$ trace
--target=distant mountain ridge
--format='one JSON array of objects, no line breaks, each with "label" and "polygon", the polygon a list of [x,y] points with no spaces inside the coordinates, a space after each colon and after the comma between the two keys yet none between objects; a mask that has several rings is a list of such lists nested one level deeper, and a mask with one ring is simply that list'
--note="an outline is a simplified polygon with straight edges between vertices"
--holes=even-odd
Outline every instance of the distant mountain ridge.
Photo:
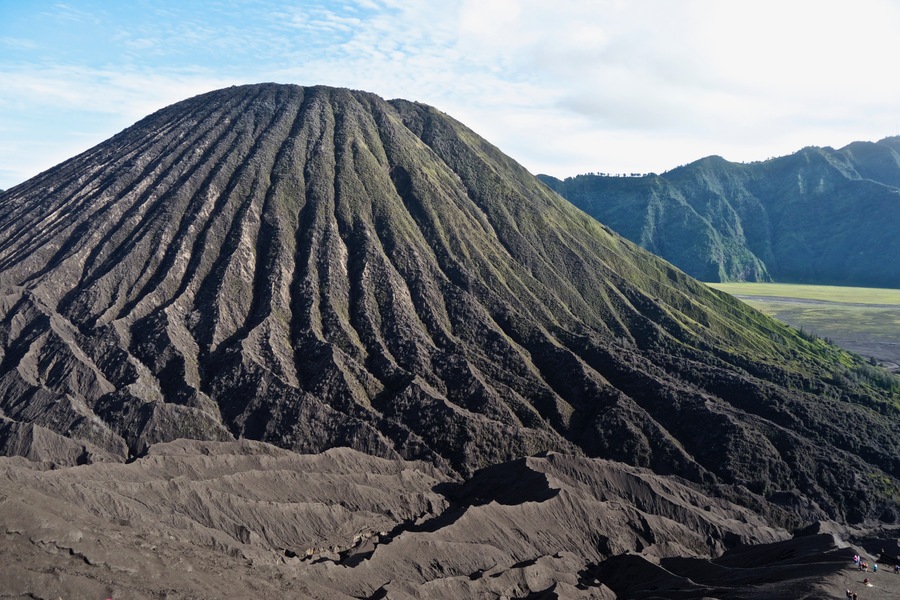
[{"label": "distant mountain ridge", "polygon": [[751,163],[733,163],[714,155],[662,174],[639,177],[616,177],[581,175],[561,180],[541,174],[537,177],[578,207],[627,238],[678,266],[690,275],[704,281],[760,281],[900,288],[900,151],[900,137],[889,137],[876,142],[854,142],[840,149],[808,147],[788,156]]}]

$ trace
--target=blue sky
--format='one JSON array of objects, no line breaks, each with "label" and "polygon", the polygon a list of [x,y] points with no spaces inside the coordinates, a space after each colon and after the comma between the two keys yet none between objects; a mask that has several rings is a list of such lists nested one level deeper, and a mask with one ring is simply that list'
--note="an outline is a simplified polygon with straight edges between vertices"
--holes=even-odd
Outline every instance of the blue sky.
[{"label": "blue sky", "polygon": [[160,0],[84,1],[0,0],[0,188],[10,187],[106,139],[152,111],[198,93],[234,84],[268,81],[348,87],[432,104],[461,120],[531,170],[563,177],[583,172],[659,172],[713,153],[739,162],[789,153],[807,145],[841,146],[854,140],[875,140],[900,133],[900,77],[895,62],[900,53],[900,3],[895,0],[579,0],[454,0],[240,1]]}]

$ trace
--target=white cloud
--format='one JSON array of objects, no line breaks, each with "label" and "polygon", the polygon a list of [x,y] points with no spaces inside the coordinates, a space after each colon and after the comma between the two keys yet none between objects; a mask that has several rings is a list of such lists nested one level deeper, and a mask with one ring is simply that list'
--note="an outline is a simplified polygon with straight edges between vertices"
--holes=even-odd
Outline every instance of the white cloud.
[{"label": "white cloud", "polygon": [[32,40],[9,36],[0,37],[0,45],[1,45],[11,50],[19,50],[32,51],[38,48],[38,45]]},{"label": "white cloud", "polygon": [[19,120],[12,122],[0,118],[0,189],[8,188],[93,146],[151,113],[172,103],[203,92],[233,84],[232,80],[196,71],[147,73],[136,71],[103,70],[80,68],[44,68],[37,65],[26,65],[18,69],[0,69],[0,78],[4,83],[4,92],[0,97],[0,112],[19,115]]},{"label": "white cloud", "polygon": [[[163,105],[203,91],[235,83],[270,81],[335,85],[430,103],[458,118],[532,170],[564,175],[590,171],[661,171],[714,152],[736,161],[760,159],[811,144],[840,146],[855,139],[876,139],[899,131],[900,83],[892,63],[897,55],[900,7],[890,0],[827,1],[613,0],[458,0],[436,3],[413,0],[361,0],[349,2],[258,0],[254,2],[220,2],[205,13],[189,3],[154,3],[154,17],[124,28],[119,42],[130,63],[68,67],[40,64],[1,66],[0,110],[33,103],[48,111],[92,111],[108,115],[107,135]],[[85,19],[86,15],[60,9],[64,15]],[[9,37],[28,43],[28,36],[10,33]],[[154,56],[165,56],[165,64],[154,63]]]},{"label": "white cloud", "polygon": [[153,111],[190,96],[234,83],[232,79],[200,70],[174,70],[151,72],[134,70],[98,69],[63,67],[42,67],[38,65],[25,65],[20,68],[0,70],[5,89],[4,100],[36,106],[63,107],[67,110],[88,110],[113,115],[120,119],[138,119]]}]

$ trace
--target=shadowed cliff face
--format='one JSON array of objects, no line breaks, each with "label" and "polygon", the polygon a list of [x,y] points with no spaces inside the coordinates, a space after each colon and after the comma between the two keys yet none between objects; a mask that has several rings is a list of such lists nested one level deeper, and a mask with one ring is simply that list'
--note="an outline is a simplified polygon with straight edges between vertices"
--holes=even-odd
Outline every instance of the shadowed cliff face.
[{"label": "shadowed cliff face", "polygon": [[458,473],[547,449],[606,457],[686,477],[785,520],[811,516],[891,518],[898,466],[897,391],[876,389],[852,357],[820,342],[813,343],[723,295],[714,293],[569,206],[509,158],[454,120],[430,107],[346,90],[268,84],[219,90],[166,108],[77,157],[0,196],[0,436],[7,453],[42,455],[30,440],[51,439],[70,463],[141,454],[150,444],[182,437],[217,440],[247,437],[305,453],[345,445],[378,456],[428,460]]}]

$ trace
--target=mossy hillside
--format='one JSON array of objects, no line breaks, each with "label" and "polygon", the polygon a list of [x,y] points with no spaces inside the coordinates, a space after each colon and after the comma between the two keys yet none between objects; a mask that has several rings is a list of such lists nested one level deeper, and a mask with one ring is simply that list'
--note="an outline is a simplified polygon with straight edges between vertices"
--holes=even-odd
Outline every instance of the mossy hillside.
[{"label": "mossy hillside", "polygon": [[[488,146],[488,151],[480,150],[466,164],[475,165],[479,159],[483,162],[482,171],[468,176],[479,186],[464,180],[471,189],[477,189],[486,208],[492,210],[491,200],[500,197],[496,210],[516,226],[500,240],[505,246],[516,247],[531,265],[571,265],[582,270],[563,284],[570,287],[572,279],[580,286],[570,298],[570,311],[574,304],[608,299],[608,289],[598,283],[605,277],[627,281],[640,290],[645,298],[657,298],[662,306],[662,314],[668,315],[682,330],[683,337],[698,333],[709,334],[709,328],[722,328],[723,334],[729,336],[755,359],[778,358],[787,346],[790,351],[793,342],[803,343],[802,339],[791,330],[738,303],[710,296],[708,290],[672,268],[635,249],[631,244],[610,234],[609,230],[574,213],[556,214],[546,209],[559,201],[539,188],[528,188],[523,192],[516,189],[516,184],[502,178],[503,158],[499,159],[501,166],[490,165],[500,151]],[[565,246],[565,232],[580,230],[589,233],[592,240],[602,240],[603,244],[594,243],[591,248]],[[539,245],[525,246],[522,231],[548,232]],[[460,131],[443,132],[444,138],[454,135],[465,141],[465,135],[472,136],[463,126],[455,124]],[[607,313],[605,302],[596,302],[594,316],[602,319]],[[598,250],[602,258],[588,270],[583,265],[595,259]],[[721,319],[717,314],[725,310],[738,319]],[[522,214],[512,214],[512,207],[527,207]],[[548,260],[539,254],[554,251],[558,252]],[[822,348],[811,352],[811,359],[822,353]],[[458,172],[466,172],[466,167],[454,164]],[[589,270],[597,276],[582,277]],[[735,327],[736,323],[747,323],[748,327]],[[716,310],[710,310],[708,302],[713,302]],[[541,274],[552,278],[554,271]],[[555,242],[561,239],[562,250]],[[830,358],[838,355],[836,348]],[[661,280],[670,285],[658,285]]]},{"label": "mossy hillside", "polygon": [[875,143],[858,142],[841,149],[806,148],[792,155],[749,164],[731,163],[719,157],[709,157],[659,175],[624,177],[581,175],[563,180],[540,175],[546,184],[603,223],[703,281],[763,281],[900,288],[900,266],[885,257],[899,255],[900,243],[892,227],[900,214],[900,159],[895,137]]},{"label": "mossy hillside", "polygon": [[[796,331],[773,322],[765,316],[729,299],[712,311],[706,306],[699,304],[692,295],[673,292],[672,288],[658,289],[653,291],[661,296],[665,307],[664,313],[673,318],[671,323],[678,323],[674,330],[681,331],[676,340],[695,326],[706,335],[715,330],[726,343],[715,350],[718,354],[733,364],[740,364],[749,371],[765,378],[772,377],[791,388],[814,393],[823,392],[828,388],[810,384],[809,375],[812,371],[822,378],[832,379],[836,370],[852,364],[855,369],[861,367],[859,359],[819,340],[809,340]],[[645,277],[648,268],[654,269],[653,262],[623,263],[621,255],[618,264],[620,271],[628,274],[629,282],[646,286],[646,290],[653,290],[654,277]],[[669,267],[660,268],[656,265],[657,272],[665,272],[667,277],[679,280],[679,275]],[[483,174],[497,173],[498,168],[485,168],[480,175],[482,182],[489,177]],[[737,319],[722,320],[718,315],[725,311]],[[839,390],[830,392],[833,401],[843,397]],[[841,410],[839,402],[831,406],[836,416]],[[684,278],[680,281],[689,287],[689,278]],[[583,292],[580,298],[590,297],[590,292]],[[622,248],[621,243],[615,242],[616,248]],[[481,152],[482,160],[486,153]],[[680,309],[672,311],[673,306]]]}]

